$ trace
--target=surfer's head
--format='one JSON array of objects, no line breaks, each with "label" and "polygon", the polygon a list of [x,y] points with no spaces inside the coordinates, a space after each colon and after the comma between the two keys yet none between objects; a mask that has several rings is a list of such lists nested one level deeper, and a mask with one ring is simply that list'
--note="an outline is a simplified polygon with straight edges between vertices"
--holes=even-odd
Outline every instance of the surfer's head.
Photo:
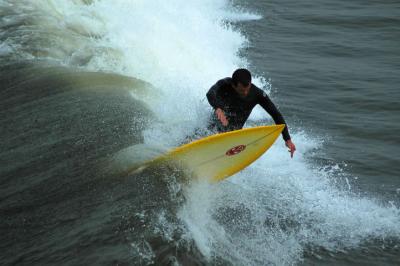
[{"label": "surfer's head", "polygon": [[248,94],[250,90],[251,84],[251,73],[246,69],[236,69],[232,75],[232,79],[233,87],[238,94],[242,97],[246,97]]}]

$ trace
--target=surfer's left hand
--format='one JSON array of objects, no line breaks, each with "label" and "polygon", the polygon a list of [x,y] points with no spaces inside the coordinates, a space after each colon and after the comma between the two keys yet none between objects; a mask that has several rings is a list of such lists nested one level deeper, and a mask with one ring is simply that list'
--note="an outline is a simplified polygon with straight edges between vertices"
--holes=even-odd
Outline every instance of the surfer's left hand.
[{"label": "surfer's left hand", "polygon": [[286,145],[289,149],[290,155],[291,153],[291,158],[293,158],[293,155],[296,150],[295,144],[290,140],[290,139],[285,142]]}]

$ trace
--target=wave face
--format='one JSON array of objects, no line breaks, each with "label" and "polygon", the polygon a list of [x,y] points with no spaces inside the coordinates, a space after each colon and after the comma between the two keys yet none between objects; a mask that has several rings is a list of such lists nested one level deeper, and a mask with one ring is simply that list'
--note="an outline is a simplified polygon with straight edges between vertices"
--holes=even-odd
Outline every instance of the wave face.
[{"label": "wave face", "polygon": [[[110,167],[110,161],[127,149],[133,151],[123,159],[137,161],[156,145],[167,149],[178,145],[198,127],[204,127],[210,110],[204,96],[209,87],[218,79],[229,76],[236,67],[254,67],[240,54],[251,45],[238,25],[244,21],[260,19],[259,15],[248,12],[224,0],[162,1],[118,0],[114,1],[66,0],[4,0],[0,2],[1,117],[0,198],[1,264],[70,264],[77,265],[100,264],[157,264],[290,265],[301,263],[305,258],[362,249],[366,245],[393,245],[400,237],[400,215],[398,207],[354,192],[351,185],[354,179],[338,165],[315,161],[312,156],[323,145],[323,139],[304,133],[301,127],[291,129],[299,150],[295,159],[291,161],[281,139],[263,157],[244,171],[216,185],[184,181],[185,177],[169,165],[157,165],[129,175]],[[263,112],[258,109],[253,112],[249,124],[262,124]],[[256,76],[254,82],[268,91],[270,85],[263,76]],[[138,143],[145,148],[135,152]]]}]

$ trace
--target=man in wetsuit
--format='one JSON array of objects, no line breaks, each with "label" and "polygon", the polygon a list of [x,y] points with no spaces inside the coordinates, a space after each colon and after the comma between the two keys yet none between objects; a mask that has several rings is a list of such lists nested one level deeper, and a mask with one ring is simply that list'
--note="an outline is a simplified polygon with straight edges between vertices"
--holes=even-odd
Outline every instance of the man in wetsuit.
[{"label": "man in wetsuit", "polygon": [[[233,73],[232,78],[227,78],[219,80],[216,84],[211,87],[207,94],[207,98],[210,104],[215,109],[215,116],[211,119],[210,127],[215,129],[220,132],[224,132],[234,130],[241,129],[244,125],[255,105],[260,104],[271,116],[276,124],[286,124],[286,123],[283,117],[264,91],[260,89],[251,83],[251,73],[246,69],[238,69]],[[291,139],[287,126],[286,126],[282,133],[286,146],[287,146],[292,158],[296,148]]]}]

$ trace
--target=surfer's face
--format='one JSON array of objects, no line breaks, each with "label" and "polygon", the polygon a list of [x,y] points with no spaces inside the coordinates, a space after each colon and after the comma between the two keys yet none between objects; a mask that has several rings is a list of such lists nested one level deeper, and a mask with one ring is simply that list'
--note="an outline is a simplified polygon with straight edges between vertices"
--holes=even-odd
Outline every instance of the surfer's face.
[{"label": "surfer's face", "polygon": [[251,87],[251,82],[249,85],[245,86],[243,84],[239,83],[235,86],[234,84],[233,86],[235,90],[239,95],[239,96],[243,98],[247,96],[249,92]]}]

